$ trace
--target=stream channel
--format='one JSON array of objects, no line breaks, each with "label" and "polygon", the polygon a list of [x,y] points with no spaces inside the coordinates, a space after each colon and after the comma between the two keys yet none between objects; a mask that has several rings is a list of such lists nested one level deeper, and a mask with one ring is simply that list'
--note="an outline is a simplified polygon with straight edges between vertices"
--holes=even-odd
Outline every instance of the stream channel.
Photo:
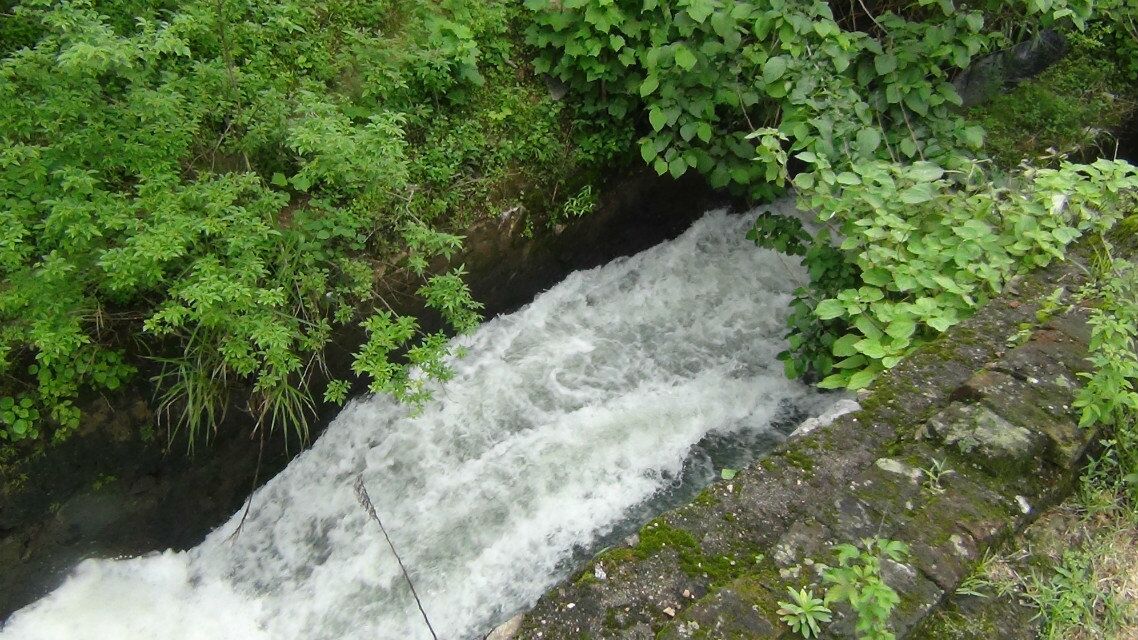
[{"label": "stream channel", "polygon": [[[358,502],[354,486],[360,477],[412,579],[439,638],[461,640],[481,638],[495,625],[524,609],[599,549],[617,543],[655,514],[689,499],[728,468],[738,468],[773,448],[804,418],[822,413],[835,399],[785,378],[776,354],[784,348],[784,320],[791,293],[806,274],[786,257],[756,247],[743,236],[755,216],[711,211],[680,237],[601,267],[574,273],[514,313],[493,318],[459,341],[468,354],[453,361],[455,378],[433,387],[433,398],[417,413],[384,397],[361,397],[350,402],[311,448],[255,493],[245,522],[240,511],[193,549],[131,558],[85,560],[57,590],[14,614],[0,631],[2,640],[355,640],[417,640],[431,637],[379,527]],[[790,202],[773,206],[790,212]]]}]

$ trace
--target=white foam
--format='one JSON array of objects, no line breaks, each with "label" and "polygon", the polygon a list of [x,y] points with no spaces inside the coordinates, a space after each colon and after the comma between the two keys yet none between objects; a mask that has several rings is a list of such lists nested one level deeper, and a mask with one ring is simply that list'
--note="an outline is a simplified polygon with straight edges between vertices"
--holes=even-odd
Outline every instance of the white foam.
[{"label": "white foam", "polygon": [[429,637],[381,533],[356,502],[352,484],[359,473],[414,579],[440,638],[474,638],[529,604],[570,570],[568,561],[679,476],[694,445],[709,434],[766,432],[781,403],[793,403],[815,415],[827,404],[806,387],[784,379],[778,354],[789,293],[803,277],[799,267],[746,241],[743,234],[753,217],[711,212],[680,238],[598,269],[576,273],[516,313],[493,319],[463,341],[471,355],[454,363],[457,377],[434,391],[434,398],[417,417],[383,397],[358,400],[347,406],[315,444],[255,494],[251,515],[233,540],[240,513],[194,549],[125,560],[88,560],[54,593],[15,614],[0,633],[3,640],[187,640],[191,639],[280,640],[416,639]]}]

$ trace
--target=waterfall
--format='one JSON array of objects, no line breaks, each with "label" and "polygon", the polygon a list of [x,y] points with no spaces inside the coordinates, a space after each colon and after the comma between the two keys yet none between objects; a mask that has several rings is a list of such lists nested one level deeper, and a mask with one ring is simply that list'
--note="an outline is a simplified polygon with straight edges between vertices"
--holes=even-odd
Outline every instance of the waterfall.
[{"label": "waterfall", "polygon": [[125,559],[90,559],[78,565],[59,589],[16,613],[0,631],[2,640],[288,640],[417,639],[430,637],[381,531],[358,503],[352,486],[359,475],[404,562],[440,638],[462,640],[481,637],[495,624],[531,604],[547,589],[568,576],[587,554],[711,481],[724,465],[739,465],[770,448],[795,426],[790,422],[821,412],[834,399],[784,377],[776,354],[784,348],[784,321],[791,292],[805,276],[800,266],[743,238],[754,214],[739,216],[714,210],[677,239],[595,269],[575,273],[515,313],[494,318],[458,342],[469,354],[453,361],[454,379],[433,387],[433,397],[418,413],[381,396],[352,400],[311,448],[255,493],[247,520],[237,514],[194,549]]}]

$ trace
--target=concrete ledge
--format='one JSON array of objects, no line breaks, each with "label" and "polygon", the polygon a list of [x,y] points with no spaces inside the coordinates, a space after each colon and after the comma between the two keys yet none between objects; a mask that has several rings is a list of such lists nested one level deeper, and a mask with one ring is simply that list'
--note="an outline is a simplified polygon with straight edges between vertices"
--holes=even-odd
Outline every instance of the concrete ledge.
[{"label": "concrete ledge", "polygon": [[[786,600],[786,589],[820,584],[818,563],[833,562],[832,546],[875,535],[908,543],[912,552],[906,564],[885,563],[882,575],[903,599],[890,620],[898,638],[917,637],[912,631],[955,590],[984,551],[1029,524],[1039,512],[1068,495],[1081,460],[1095,434],[1079,429],[1072,404],[1085,363],[1087,330],[1082,309],[1053,318],[1037,319],[1038,302],[1060,286],[1067,296],[1081,283],[1076,267],[1056,264],[1012,284],[1008,293],[921,350],[876,382],[860,409],[789,443],[728,481],[717,482],[690,503],[649,522],[628,544],[602,553],[574,577],[549,592],[502,637],[556,639],[795,638],[777,616],[778,600]],[[853,637],[853,614],[840,608],[822,637]],[[923,471],[936,460],[948,471],[934,485]]]}]

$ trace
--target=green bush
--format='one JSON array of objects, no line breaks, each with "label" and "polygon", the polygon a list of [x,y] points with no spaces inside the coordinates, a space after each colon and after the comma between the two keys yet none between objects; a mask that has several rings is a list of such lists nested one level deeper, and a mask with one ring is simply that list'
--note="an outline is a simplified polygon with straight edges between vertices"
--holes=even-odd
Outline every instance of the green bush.
[{"label": "green bush", "polygon": [[[432,257],[453,255],[460,238],[443,231],[521,197],[516,186],[543,169],[538,185],[561,180],[578,164],[562,110],[540,83],[516,67],[527,55],[516,43],[520,10],[504,2],[344,0],[313,4],[289,0],[139,0],[116,2],[23,0],[0,21],[0,385],[0,439],[27,445],[64,438],[78,426],[80,394],[118,388],[140,369],[154,375],[160,414],[195,441],[210,434],[233,401],[248,407],[260,429],[284,428],[303,438],[317,399],[341,402],[347,395],[347,381],[334,380],[323,390],[309,387],[327,375],[322,353],[337,326],[358,322],[370,335],[353,368],[371,379],[371,389],[422,400],[422,389],[406,373],[415,364],[432,377],[446,377],[444,335],[425,335],[414,318],[387,311],[380,274],[402,271],[420,278],[419,296],[458,332],[474,325],[479,307],[463,283],[461,267],[437,274],[426,267]],[[615,133],[594,132],[595,157],[603,156]]]},{"label": "green bush", "polygon": [[828,3],[820,1],[723,2],[719,0],[682,0],[673,4],[632,0],[528,0],[526,4],[536,15],[527,37],[542,51],[536,67],[557,77],[579,95],[586,111],[603,112],[614,119],[638,119],[647,134],[639,141],[642,158],[659,173],[679,176],[694,167],[716,187],[730,186],[755,198],[771,197],[783,184],[779,150],[812,151],[851,162],[890,153],[899,158],[933,158],[958,145],[980,145],[979,129],[967,126],[949,110],[961,101],[949,81],[949,74],[1001,40],[998,34],[986,34],[982,12],[955,10],[950,4],[921,0],[912,20],[887,10],[872,16],[873,33],[848,28],[854,17],[836,16]]},{"label": "green bush", "polygon": [[[829,270],[813,273],[811,283],[797,291],[791,318],[790,349],[781,355],[791,376],[813,372],[825,388],[864,388],[882,371],[894,367],[910,350],[966,318],[1017,273],[1065,259],[1065,247],[1084,234],[1109,229],[1137,200],[1138,170],[1124,162],[1101,160],[1089,165],[1064,163],[1057,169],[1028,169],[1019,179],[1003,186],[975,163],[967,170],[948,171],[933,163],[896,164],[884,161],[860,163],[832,178],[820,177],[798,193],[802,205],[819,211],[820,218],[835,226],[842,240],[837,249],[829,249],[829,233],[809,245],[841,253],[841,259],[829,258]],[[839,278],[825,278],[840,264],[852,263],[857,269]],[[812,270],[820,260],[806,253],[806,265]],[[756,233],[756,240],[769,246],[772,241]]]}]

